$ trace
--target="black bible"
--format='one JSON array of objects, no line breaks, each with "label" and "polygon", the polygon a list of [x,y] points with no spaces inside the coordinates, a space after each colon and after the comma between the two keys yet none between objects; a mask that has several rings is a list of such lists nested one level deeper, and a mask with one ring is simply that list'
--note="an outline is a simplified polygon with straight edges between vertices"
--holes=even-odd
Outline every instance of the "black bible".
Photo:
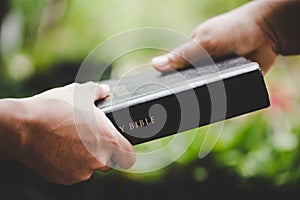
[{"label": "black bible", "polygon": [[192,66],[182,70],[169,72],[163,74],[154,70],[149,72],[116,80],[113,79],[100,82],[109,85],[111,90],[111,96],[105,99],[96,102],[96,106],[102,110],[120,132],[126,138],[134,145],[142,143],[213,123],[268,107],[270,104],[267,90],[264,81],[262,72],[258,64],[241,57],[208,63],[200,66]]}]

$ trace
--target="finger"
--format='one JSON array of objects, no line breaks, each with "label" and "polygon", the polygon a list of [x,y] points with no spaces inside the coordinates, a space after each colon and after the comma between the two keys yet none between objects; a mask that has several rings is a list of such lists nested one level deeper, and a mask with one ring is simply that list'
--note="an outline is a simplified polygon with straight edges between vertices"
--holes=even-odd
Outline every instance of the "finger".
[{"label": "finger", "polygon": [[114,162],[110,162],[106,165],[104,165],[98,161],[98,163],[96,167],[92,167],[94,168],[91,170],[96,171],[98,171],[107,172],[114,168],[116,164]]},{"label": "finger", "polygon": [[109,96],[110,90],[109,86],[105,84],[96,84],[95,93],[95,100],[99,100],[104,98],[108,96]]},{"label": "finger", "polygon": [[94,101],[102,99],[108,96],[110,92],[110,90],[109,86],[105,84],[101,84],[93,82],[88,82],[84,84],[82,84],[82,89],[86,90],[84,91],[86,92],[90,92],[94,94]]},{"label": "finger", "polygon": [[153,66],[159,71],[167,71],[173,69],[180,69],[186,66],[207,55],[204,49],[195,41],[191,39],[189,41],[175,49],[171,52],[161,56],[153,58],[152,61]]},{"label": "finger", "polygon": [[[152,63],[155,68],[160,71],[166,71],[172,69],[179,69],[185,67],[186,65],[195,63],[195,62],[205,58],[212,57],[216,58],[231,54],[235,52],[235,45],[238,37],[236,36],[240,33],[229,31],[228,30],[219,25],[224,23],[224,19],[219,16],[207,21],[202,24],[193,32],[191,40],[181,46],[177,48],[172,52],[159,57],[153,58]],[[228,19],[225,21],[233,21]],[[230,18],[229,16],[225,18]]]},{"label": "finger", "polygon": [[[136,158],[135,157],[135,153],[133,147],[125,137],[121,135],[105,115],[100,109],[96,109],[97,114],[98,118],[98,124],[101,123],[101,126],[99,126],[102,137],[103,135],[102,139],[108,143],[107,149],[109,149],[109,153],[106,154],[110,156],[111,154],[110,159],[106,159],[114,166],[116,164],[123,168],[128,168],[132,166],[135,162]],[[110,163],[106,164],[107,165]]]},{"label": "finger", "polygon": [[108,136],[111,148],[111,154],[112,152],[111,159],[112,163],[118,165],[122,168],[127,169],[134,165],[135,161],[136,161],[136,157],[132,144],[113,127],[112,127],[107,131],[110,131],[110,136]]},{"label": "finger", "polygon": [[112,169],[116,166],[116,163],[112,160],[108,161],[108,164],[105,166],[101,168],[99,168],[101,171],[106,172],[110,171]]},{"label": "finger", "polygon": [[104,98],[108,96],[109,96],[110,90],[109,86],[105,84],[101,84],[90,81],[89,82],[82,84],[74,83],[67,86],[65,87],[71,87],[69,88],[77,89],[76,91],[81,93],[81,95],[86,95],[88,96],[93,95],[94,100],[99,100]]},{"label": "finger", "polygon": [[99,170],[103,172],[108,172],[113,168],[106,166],[100,169]]},{"label": "finger", "polygon": [[[249,19],[248,15],[244,14],[244,11],[234,10],[234,11],[212,18],[203,23],[193,32],[192,37],[194,41],[190,41],[178,48],[174,50],[174,52],[155,58],[152,61],[154,67],[160,71],[166,71],[172,69],[179,69],[190,63],[194,62],[208,55],[214,58],[217,58],[233,54],[244,55],[256,49],[263,41],[263,34],[253,20]],[[207,52],[203,51],[204,48]],[[238,18],[235,16],[241,16]]]},{"label": "finger", "polygon": [[116,165],[116,163],[110,158],[112,158],[112,154],[111,153],[106,151],[107,152],[103,153],[107,155],[102,155],[100,159],[99,154],[94,157],[95,158],[93,164],[91,166],[92,171],[97,171],[97,170],[105,172],[109,171],[115,167]]},{"label": "finger", "polygon": [[136,156],[132,145],[119,133],[115,133],[118,134],[118,145],[115,145],[114,152],[113,150],[112,160],[122,168],[127,169],[133,166],[136,160]]},{"label": "finger", "polygon": [[277,56],[273,49],[271,47],[267,46],[264,47],[256,51],[245,56],[247,58],[254,61],[258,62],[260,66],[264,73],[267,73],[271,67],[275,60]]}]

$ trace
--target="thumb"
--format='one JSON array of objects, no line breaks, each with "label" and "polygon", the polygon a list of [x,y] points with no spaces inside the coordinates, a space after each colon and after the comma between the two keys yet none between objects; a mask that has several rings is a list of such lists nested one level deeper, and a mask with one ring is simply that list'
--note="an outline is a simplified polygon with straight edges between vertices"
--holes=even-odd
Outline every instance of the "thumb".
[{"label": "thumb", "polygon": [[95,93],[95,100],[99,100],[104,98],[108,96],[109,96],[110,90],[109,86],[105,84],[96,84]]},{"label": "thumb", "polygon": [[197,60],[207,56],[207,54],[205,50],[195,41],[191,39],[189,41],[175,49],[171,52],[161,56],[153,58],[152,61],[153,66],[159,71],[167,71],[173,69],[180,69],[196,61]]}]

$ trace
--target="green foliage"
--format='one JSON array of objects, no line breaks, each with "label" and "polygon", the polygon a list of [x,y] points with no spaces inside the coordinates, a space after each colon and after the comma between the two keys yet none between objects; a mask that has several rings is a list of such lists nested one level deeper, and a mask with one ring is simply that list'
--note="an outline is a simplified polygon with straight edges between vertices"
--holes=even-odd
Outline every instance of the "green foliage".
[{"label": "green foliage", "polygon": [[[193,0],[189,1],[175,0],[154,1],[136,0],[121,1],[113,0],[94,0],[90,1],[74,0],[67,1],[48,0],[13,0],[7,16],[15,12],[21,21],[20,29],[21,33],[20,43],[10,52],[1,51],[0,70],[1,85],[0,90],[0,97],[19,97],[31,95],[35,92],[56,86],[56,77],[70,77],[70,68],[64,72],[55,70],[67,65],[75,70],[92,49],[107,38],[120,32],[139,27],[160,27],[173,29],[188,34],[201,22],[208,18],[230,10],[248,1],[244,0]],[[300,138],[299,112],[298,105],[299,94],[291,92],[294,103],[290,111],[276,105],[269,109],[275,112],[259,112],[246,117],[233,119],[226,122],[221,136],[213,150],[208,156],[213,159],[215,167],[237,175],[242,179],[259,178],[270,181],[277,185],[296,182],[300,175],[300,150],[299,146]],[[179,166],[188,166],[199,159],[199,151],[203,142],[208,142],[211,147],[218,136],[217,132],[208,135],[209,141],[204,141],[208,127],[198,129],[199,133],[195,135],[190,131],[183,133],[183,143],[193,139],[192,143],[186,151],[175,163],[168,167],[154,172],[142,174],[126,174],[130,179],[157,181],[163,179],[168,171]],[[287,60],[282,59],[277,62],[277,68],[268,75],[269,86],[276,85],[283,90],[287,88],[295,88],[299,74],[299,68],[292,68],[294,76],[279,66],[299,66],[299,58]],[[198,164],[192,173],[196,181],[204,181],[209,178],[209,168],[203,164]],[[135,150],[146,152],[167,144],[173,138],[167,138],[139,146]],[[154,54],[150,50],[127,57],[132,61],[142,59],[148,59]],[[279,94],[284,104],[290,104],[289,100],[283,98],[288,96]],[[172,154],[172,150],[162,152],[162,158]],[[117,64],[121,66],[129,60],[121,59]],[[286,80],[284,84],[277,84],[278,80]],[[42,84],[38,85],[36,79],[43,80]],[[277,109],[286,114],[278,114]]]}]

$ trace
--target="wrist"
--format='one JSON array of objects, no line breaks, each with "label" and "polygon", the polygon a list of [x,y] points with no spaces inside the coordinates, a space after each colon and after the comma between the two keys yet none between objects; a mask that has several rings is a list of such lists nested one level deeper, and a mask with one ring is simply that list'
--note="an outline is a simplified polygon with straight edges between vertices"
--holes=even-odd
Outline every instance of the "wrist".
[{"label": "wrist", "polygon": [[29,124],[31,117],[30,111],[28,109],[27,99],[2,99],[0,102],[0,144],[0,160],[8,160],[12,161],[16,160],[20,160],[20,159],[26,150],[28,134]]},{"label": "wrist", "polygon": [[300,28],[296,25],[300,16],[299,10],[300,8],[300,1],[291,0],[279,1],[271,1],[262,0],[258,1],[253,1],[248,4],[253,5],[253,9],[250,9],[249,16],[255,16],[254,18],[257,23],[273,43],[273,49],[277,54],[288,55],[293,55],[300,53],[299,41],[300,42],[299,36],[300,32]]},{"label": "wrist", "polygon": [[[248,3],[236,9],[238,14],[239,13],[241,16],[245,16],[245,19],[249,19],[252,23],[254,26],[254,28],[248,25],[246,21],[243,21],[246,27],[249,27],[249,33],[253,34],[252,36],[253,38],[257,38],[256,43],[257,41],[257,46],[260,47],[267,45],[275,52],[279,42],[278,39],[275,34],[274,30],[267,21],[273,13],[274,12],[271,5],[275,3],[276,5],[276,2],[269,1],[263,0],[256,0]],[[253,28],[252,33],[251,31]],[[255,35],[256,37],[253,36]]]}]

